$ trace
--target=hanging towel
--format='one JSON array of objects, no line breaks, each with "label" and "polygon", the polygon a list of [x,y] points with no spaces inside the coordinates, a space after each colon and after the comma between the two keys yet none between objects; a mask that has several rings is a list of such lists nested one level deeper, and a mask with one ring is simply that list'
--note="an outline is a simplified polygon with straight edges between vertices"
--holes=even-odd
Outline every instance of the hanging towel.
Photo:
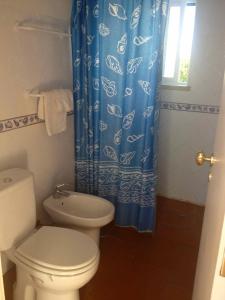
[{"label": "hanging towel", "polygon": [[66,122],[67,112],[73,111],[73,106],[72,93],[70,90],[64,89],[57,89],[59,90],[54,90],[43,92],[41,94],[38,105],[38,117],[43,120],[45,120],[46,128],[48,135],[51,136],[62,132],[66,130]]}]

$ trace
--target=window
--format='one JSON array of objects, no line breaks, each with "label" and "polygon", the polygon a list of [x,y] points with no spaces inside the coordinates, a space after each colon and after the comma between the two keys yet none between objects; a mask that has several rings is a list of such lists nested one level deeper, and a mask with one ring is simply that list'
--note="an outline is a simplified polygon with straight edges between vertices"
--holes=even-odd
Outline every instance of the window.
[{"label": "window", "polygon": [[196,6],[195,1],[185,0],[170,0],[170,4],[166,29],[164,52],[164,56],[163,77],[162,84],[167,85],[172,85],[177,86],[179,85],[188,86],[189,70],[192,44],[194,28]]}]

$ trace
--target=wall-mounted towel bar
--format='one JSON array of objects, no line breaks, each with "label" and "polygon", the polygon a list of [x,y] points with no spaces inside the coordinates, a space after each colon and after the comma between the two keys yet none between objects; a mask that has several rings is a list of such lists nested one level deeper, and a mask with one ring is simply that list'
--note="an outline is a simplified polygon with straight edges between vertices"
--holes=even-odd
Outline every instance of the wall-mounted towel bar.
[{"label": "wall-mounted towel bar", "polygon": [[16,22],[15,27],[16,30],[22,30],[33,31],[37,31],[51,34],[58,35],[60,37],[71,37],[71,34],[69,32],[65,32],[52,29],[48,28],[45,28],[41,26],[35,25],[31,23]]},{"label": "wall-mounted towel bar", "polygon": [[33,98],[39,98],[39,100],[42,96],[43,98],[43,95],[36,91],[33,91],[33,92],[30,90],[25,90],[24,94],[26,99]]},{"label": "wall-mounted towel bar", "polygon": [[34,98],[39,98],[43,96],[40,94],[28,94],[29,97]]},{"label": "wall-mounted towel bar", "polygon": [[38,90],[32,90],[34,91],[30,90],[25,90],[24,95],[26,99],[33,98],[37,99],[37,98],[41,99],[40,98],[44,96],[40,93],[39,92]]},{"label": "wall-mounted towel bar", "polygon": [[41,93],[40,94],[38,90],[32,90],[34,91],[30,90],[25,90],[24,94],[26,99],[31,98],[35,98],[35,99],[43,97],[43,95]]}]

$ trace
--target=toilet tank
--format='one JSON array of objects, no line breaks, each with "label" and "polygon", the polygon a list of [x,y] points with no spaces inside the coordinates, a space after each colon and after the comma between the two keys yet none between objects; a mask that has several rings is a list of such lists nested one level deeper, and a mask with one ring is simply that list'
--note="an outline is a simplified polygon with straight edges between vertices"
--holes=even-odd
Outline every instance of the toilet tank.
[{"label": "toilet tank", "polygon": [[23,169],[15,168],[13,169],[9,169],[4,171],[0,171],[0,251],[3,251],[9,249],[20,241],[24,238],[34,229],[36,222],[36,202],[35,204],[34,190],[33,177],[30,171]]}]

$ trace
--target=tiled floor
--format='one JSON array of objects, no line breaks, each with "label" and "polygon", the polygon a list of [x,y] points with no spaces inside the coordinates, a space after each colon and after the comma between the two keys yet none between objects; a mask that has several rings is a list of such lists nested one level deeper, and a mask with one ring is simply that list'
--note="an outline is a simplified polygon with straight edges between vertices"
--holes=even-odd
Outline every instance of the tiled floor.
[{"label": "tiled floor", "polygon": [[[137,233],[135,230],[110,226],[105,229],[101,241],[101,259],[98,271],[94,278],[85,287],[81,289],[81,300],[191,300],[194,276],[202,222],[203,212],[203,208],[193,205],[163,198],[159,198],[158,205],[158,214],[156,231],[154,235]],[[7,284],[7,300],[11,300],[11,287],[10,282],[14,279],[13,271],[5,277]]]}]

